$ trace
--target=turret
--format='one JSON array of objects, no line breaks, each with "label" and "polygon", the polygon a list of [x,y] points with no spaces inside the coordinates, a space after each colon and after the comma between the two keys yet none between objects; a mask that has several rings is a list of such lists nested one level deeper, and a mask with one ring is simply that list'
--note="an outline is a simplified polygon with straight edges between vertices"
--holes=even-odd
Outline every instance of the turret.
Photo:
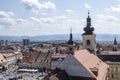
[{"label": "turret", "polygon": [[85,28],[84,29],[85,33],[82,34],[84,35],[89,35],[93,34],[94,29],[95,28],[91,27],[91,19],[89,15],[90,14],[88,10],[88,16],[86,20],[86,24],[87,23]]},{"label": "turret", "polygon": [[66,53],[71,54],[73,55],[74,54],[74,50],[73,41],[72,33],[72,29],[70,29],[70,38],[68,42],[68,52]]}]

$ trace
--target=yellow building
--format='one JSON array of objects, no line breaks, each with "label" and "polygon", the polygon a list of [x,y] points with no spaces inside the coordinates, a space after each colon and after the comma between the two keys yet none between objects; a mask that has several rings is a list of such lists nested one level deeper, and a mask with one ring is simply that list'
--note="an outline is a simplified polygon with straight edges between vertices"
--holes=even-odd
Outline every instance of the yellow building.
[{"label": "yellow building", "polygon": [[120,80],[120,62],[105,62],[109,65],[108,76],[108,80]]}]

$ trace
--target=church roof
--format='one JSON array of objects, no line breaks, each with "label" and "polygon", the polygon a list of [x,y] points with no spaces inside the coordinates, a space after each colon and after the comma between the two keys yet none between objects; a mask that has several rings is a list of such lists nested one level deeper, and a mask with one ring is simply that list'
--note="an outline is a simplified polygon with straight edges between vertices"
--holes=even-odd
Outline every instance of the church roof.
[{"label": "church roof", "polygon": [[[95,78],[97,80],[102,80],[100,79],[104,80],[105,77],[107,72],[108,65],[106,64],[102,61],[95,55],[90,53],[86,50],[85,49],[83,50],[76,51],[74,55],[69,55],[58,67],[62,69],[66,70],[67,73],[72,76],[76,76],[87,77]],[[97,75],[93,73],[95,72],[93,71],[97,71],[98,74]]]}]

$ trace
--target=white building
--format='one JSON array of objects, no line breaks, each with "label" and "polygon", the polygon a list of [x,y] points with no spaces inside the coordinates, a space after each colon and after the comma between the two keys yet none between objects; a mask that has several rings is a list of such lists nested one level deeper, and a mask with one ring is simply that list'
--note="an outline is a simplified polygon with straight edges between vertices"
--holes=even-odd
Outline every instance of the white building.
[{"label": "white building", "polygon": [[0,54],[1,55],[2,55],[6,61],[6,64],[3,66],[8,67],[11,65],[16,64],[17,60],[22,59],[22,57],[23,57],[21,52],[13,51],[3,51],[5,52]]},{"label": "white building", "polygon": [[6,67],[7,63],[7,62],[3,55],[1,53],[0,56],[0,68],[1,70],[3,66]]}]

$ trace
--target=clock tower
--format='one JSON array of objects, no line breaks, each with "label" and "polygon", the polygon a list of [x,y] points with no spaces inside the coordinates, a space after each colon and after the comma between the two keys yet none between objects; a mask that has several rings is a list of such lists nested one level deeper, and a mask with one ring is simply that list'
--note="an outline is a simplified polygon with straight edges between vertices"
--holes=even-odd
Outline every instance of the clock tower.
[{"label": "clock tower", "polygon": [[96,46],[96,35],[92,32],[94,31],[94,27],[91,27],[91,19],[89,15],[90,14],[88,10],[88,16],[86,20],[86,24],[87,23],[85,28],[84,29],[85,32],[82,34],[82,38],[83,40],[82,41],[84,50],[85,49],[87,49],[93,52],[95,52]]}]

